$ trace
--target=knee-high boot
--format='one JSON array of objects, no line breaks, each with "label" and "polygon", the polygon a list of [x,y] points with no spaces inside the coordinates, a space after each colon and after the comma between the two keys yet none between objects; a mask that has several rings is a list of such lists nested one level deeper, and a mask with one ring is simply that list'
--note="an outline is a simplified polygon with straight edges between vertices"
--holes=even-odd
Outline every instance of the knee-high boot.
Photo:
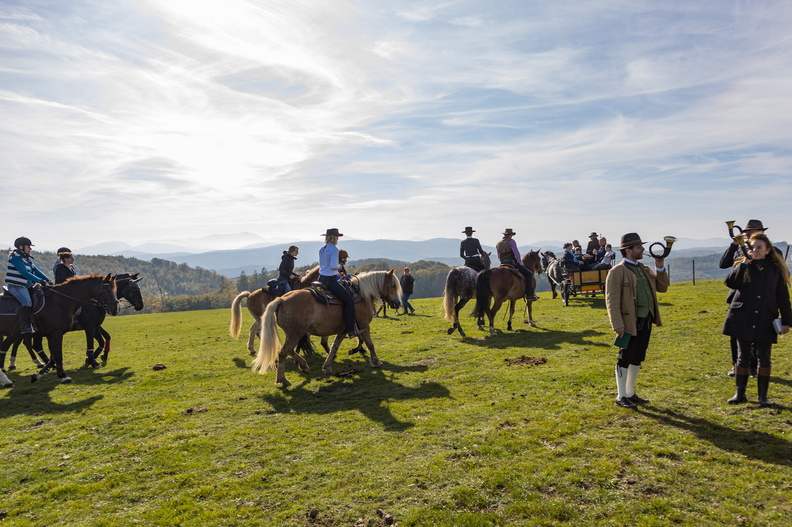
[{"label": "knee-high boot", "polygon": [[759,368],[757,377],[758,395],[758,400],[761,406],[772,406],[773,403],[767,399],[767,394],[770,380],[771,368],[767,367],[768,368]]},{"label": "knee-high boot", "polygon": [[31,307],[23,306],[19,314],[19,325],[21,334],[28,334],[35,333],[31,323],[31,313],[32,309]]},{"label": "knee-high boot", "polygon": [[736,394],[726,402],[732,404],[743,403],[747,401],[746,394],[746,388],[749,376],[749,370],[748,368],[736,366],[735,369]]}]

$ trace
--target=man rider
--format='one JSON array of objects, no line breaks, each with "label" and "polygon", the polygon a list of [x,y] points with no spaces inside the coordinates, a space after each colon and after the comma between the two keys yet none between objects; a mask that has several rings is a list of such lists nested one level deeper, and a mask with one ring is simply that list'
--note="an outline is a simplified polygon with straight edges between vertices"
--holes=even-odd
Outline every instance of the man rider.
[{"label": "man rider", "polygon": [[30,239],[26,237],[18,237],[14,243],[15,249],[9,253],[6,277],[6,284],[9,292],[19,301],[22,306],[19,317],[19,323],[21,334],[30,334],[36,332],[31,323],[32,300],[28,289],[30,285],[50,281],[48,277],[36,267],[30,254],[33,245]]},{"label": "man rider", "polygon": [[503,234],[504,238],[496,244],[496,248],[499,260],[502,265],[512,265],[521,273],[526,280],[525,295],[527,301],[537,301],[538,299],[533,290],[533,274],[528,268],[523,265],[516,243],[512,238],[516,234],[511,228],[507,228]]},{"label": "man rider", "polygon": [[460,247],[460,257],[464,259],[464,265],[478,271],[486,270],[486,267],[483,261],[483,255],[485,254],[478,239],[472,237],[472,233],[477,232],[469,226],[462,232],[467,235],[466,239],[461,242]]}]

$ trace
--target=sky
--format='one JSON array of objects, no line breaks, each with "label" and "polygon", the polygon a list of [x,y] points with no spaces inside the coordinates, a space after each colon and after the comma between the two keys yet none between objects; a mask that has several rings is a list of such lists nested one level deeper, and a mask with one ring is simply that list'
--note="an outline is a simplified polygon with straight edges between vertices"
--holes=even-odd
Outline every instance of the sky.
[{"label": "sky", "polygon": [[792,32],[792,2],[708,0],[511,1],[177,0],[0,0],[0,246],[27,235],[40,251],[120,240],[133,246],[151,241],[193,240],[216,234],[250,233],[263,240],[315,240],[332,226],[354,240],[458,238],[471,225],[483,243],[494,245],[506,227],[515,229],[517,241],[585,239],[592,230],[614,239],[632,230],[653,241],[665,235],[701,239],[726,236],[725,220],[762,219],[772,241],[792,240]]}]

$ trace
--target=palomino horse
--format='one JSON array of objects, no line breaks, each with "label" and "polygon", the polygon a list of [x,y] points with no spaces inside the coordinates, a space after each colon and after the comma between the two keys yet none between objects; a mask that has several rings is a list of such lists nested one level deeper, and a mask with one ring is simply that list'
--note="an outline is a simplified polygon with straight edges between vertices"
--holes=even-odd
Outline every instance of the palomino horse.
[{"label": "palomino horse", "polygon": [[[263,374],[275,365],[277,358],[277,371],[276,382],[287,388],[291,383],[285,378],[285,358],[291,355],[304,373],[309,371],[308,363],[294,351],[298,346],[309,345],[308,335],[328,336],[337,335],[323,366],[323,374],[332,375],[332,364],[339,346],[344,336],[343,309],[341,305],[320,303],[309,290],[295,290],[282,297],[275,299],[268,305],[262,318],[262,323],[260,348],[252,366],[253,370]],[[352,282],[359,290],[362,300],[355,305],[355,316],[358,329],[370,353],[371,367],[379,368],[383,365],[378,358],[370,334],[369,327],[373,317],[375,302],[380,299],[389,303],[394,310],[400,304],[401,286],[392,270],[364,272],[352,277]],[[285,343],[280,346],[277,325],[285,332]]]},{"label": "palomino horse", "polygon": [[557,298],[557,292],[556,287],[561,285],[564,278],[564,262],[562,259],[558,259],[552,251],[546,251],[541,254],[543,267],[546,273],[551,289],[553,299]]},{"label": "palomino horse", "polygon": [[[229,331],[233,339],[238,339],[241,329],[241,301],[247,297],[247,308],[254,320],[249,330],[249,335],[247,347],[251,356],[255,356],[257,351],[254,346],[255,337],[259,334],[261,328],[260,320],[268,304],[277,297],[270,294],[268,288],[267,287],[256,290],[252,293],[245,291],[241,292],[233,299],[231,307],[231,321]],[[299,289],[307,288],[312,282],[317,280],[319,275],[319,266],[316,266],[303,277],[299,282]]]},{"label": "palomino horse", "polygon": [[[73,277],[63,283],[44,289],[44,298],[40,305],[35,307],[32,321],[37,327],[37,332],[47,338],[50,355],[50,360],[40,371],[32,376],[31,382],[35,382],[48,372],[54,366],[62,384],[73,381],[65,373],[63,366],[62,342],[64,333],[72,328],[76,312],[80,307],[90,304],[93,299],[112,315],[117,315],[120,310],[116,293],[115,278],[109,274],[105,277],[96,275]],[[18,318],[15,312],[7,313],[7,308],[0,311],[0,335],[19,335]]]},{"label": "palomino horse", "polygon": [[[457,329],[462,337],[466,336],[459,322],[459,311],[473,298],[475,298],[475,282],[478,271],[466,266],[459,266],[451,269],[447,275],[443,297],[443,303],[445,319],[453,324],[446,332],[450,335]],[[490,269],[490,263],[489,252],[482,257],[486,269]],[[478,323],[479,330],[483,330],[483,318],[479,316]]]},{"label": "palomino horse", "polygon": [[[525,280],[516,269],[505,266],[480,272],[476,279],[476,303],[473,313],[474,317],[487,316],[489,321],[489,331],[491,336],[495,335],[494,319],[498,311],[505,300],[510,301],[510,310],[508,320],[507,329],[512,331],[512,320],[516,301],[525,297]],[[538,251],[529,251],[522,259],[523,264],[534,273],[533,282],[533,288],[536,288],[536,275],[542,272],[541,262]],[[532,301],[527,301],[528,318],[525,322],[535,327],[536,325],[532,318]],[[490,308],[490,302],[493,298],[495,300]]]},{"label": "palomino horse", "polygon": [[[106,362],[109,354],[111,335],[101,326],[105,319],[105,309],[97,304],[90,303],[83,306],[76,316],[79,328],[85,332],[87,346],[85,363],[86,367],[96,368],[100,366],[96,359],[101,355],[102,362]],[[40,333],[32,336],[26,336],[23,340],[21,336],[13,337],[9,336],[0,346],[0,369],[4,366],[6,352],[13,344],[9,366],[9,370],[15,369],[15,360],[19,345],[23,342],[35,364],[42,368],[48,359],[43,351],[43,337]],[[138,278],[138,273],[132,274],[125,273],[115,275],[116,291],[117,299],[126,299],[137,312],[144,308],[144,303],[138,283],[142,278]],[[93,346],[94,339],[99,344],[95,351]]]}]

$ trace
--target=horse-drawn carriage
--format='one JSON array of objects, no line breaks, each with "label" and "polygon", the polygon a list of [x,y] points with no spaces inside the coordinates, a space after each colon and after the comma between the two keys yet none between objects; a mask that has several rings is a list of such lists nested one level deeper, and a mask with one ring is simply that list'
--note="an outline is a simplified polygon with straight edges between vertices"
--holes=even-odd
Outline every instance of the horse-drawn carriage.
[{"label": "horse-drawn carriage", "polygon": [[588,297],[593,297],[605,294],[605,284],[608,271],[607,269],[592,270],[566,269],[564,278],[560,284],[561,295],[564,305],[568,306],[570,297],[575,297],[579,296]]}]

